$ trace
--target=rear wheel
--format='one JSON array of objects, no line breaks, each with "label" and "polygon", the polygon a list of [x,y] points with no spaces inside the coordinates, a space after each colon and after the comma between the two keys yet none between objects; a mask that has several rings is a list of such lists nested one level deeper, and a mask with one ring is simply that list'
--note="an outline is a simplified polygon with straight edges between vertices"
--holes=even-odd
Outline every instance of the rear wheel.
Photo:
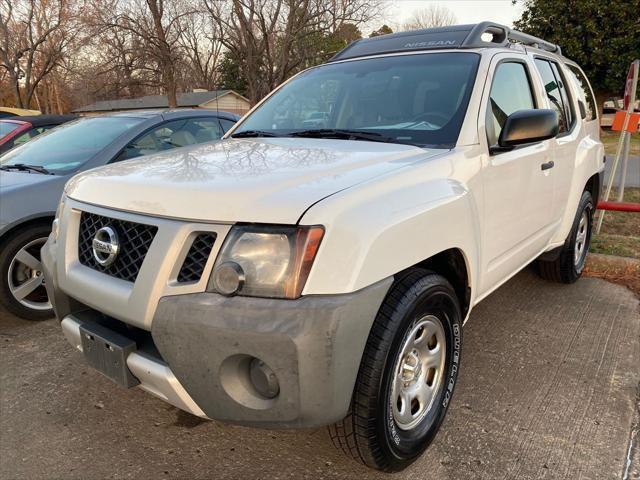
[{"label": "rear wheel", "polygon": [[462,318],[458,300],[452,287],[444,277],[424,270],[413,270],[394,286],[383,303],[372,328],[363,356],[353,395],[351,410],[346,418],[330,427],[330,433],[335,445],[353,458],[373,468],[390,472],[405,469],[424,451],[434,438],[445,416],[457,378],[461,352]]},{"label": "rear wheel", "polygon": [[29,320],[40,320],[49,318],[54,314],[46,292],[41,261],[40,251],[50,232],[50,226],[46,224],[31,225],[24,230],[11,235],[3,244],[0,256],[0,301],[7,310],[20,317]]},{"label": "rear wheel", "polygon": [[548,280],[567,284],[574,283],[581,276],[586,260],[591,240],[594,209],[594,205],[590,192],[586,191],[582,195],[570,233],[559,253],[556,259],[551,261],[539,259],[537,262],[538,267],[538,271],[541,277]]}]

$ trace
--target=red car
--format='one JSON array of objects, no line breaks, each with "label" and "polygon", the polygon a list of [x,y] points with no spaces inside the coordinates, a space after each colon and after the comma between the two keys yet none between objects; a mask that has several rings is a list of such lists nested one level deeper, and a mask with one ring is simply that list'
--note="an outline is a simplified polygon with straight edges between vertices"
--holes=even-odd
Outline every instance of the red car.
[{"label": "red car", "polygon": [[0,119],[0,155],[16,146],[26,142],[38,135],[56,126],[78,118],[76,115],[40,115],[36,116],[16,116],[8,118]]}]

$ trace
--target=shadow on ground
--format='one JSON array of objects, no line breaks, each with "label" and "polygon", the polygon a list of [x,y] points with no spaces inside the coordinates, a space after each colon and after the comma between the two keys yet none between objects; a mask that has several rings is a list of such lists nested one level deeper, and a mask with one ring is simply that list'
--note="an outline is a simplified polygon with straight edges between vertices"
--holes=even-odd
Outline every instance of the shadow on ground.
[{"label": "shadow on ground", "polygon": [[218,479],[339,478],[451,479],[542,478],[620,478],[625,467],[629,436],[634,418],[640,365],[638,301],[628,290],[597,279],[583,279],[571,287],[544,283],[529,272],[523,272],[475,308],[465,331],[462,371],[449,415],[433,446],[410,469],[392,477],[376,474],[342,457],[333,448],[324,429],[300,431],[262,431],[199,420],[137,390],[123,390],[84,366],[81,356],[65,342],[56,322],[28,323],[0,313],[0,478],[214,478]]}]

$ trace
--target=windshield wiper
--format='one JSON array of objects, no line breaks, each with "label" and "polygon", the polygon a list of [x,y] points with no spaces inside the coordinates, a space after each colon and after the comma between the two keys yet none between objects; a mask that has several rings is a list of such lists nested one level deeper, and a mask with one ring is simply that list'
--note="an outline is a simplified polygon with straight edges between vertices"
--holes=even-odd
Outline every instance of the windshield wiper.
[{"label": "windshield wiper", "polygon": [[375,132],[366,132],[358,130],[340,129],[309,129],[290,133],[289,136],[315,138],[331,138],[353,140],[360,140],[389,143],[400,143],[394,138],[390,137],[386,137],[379,133]]},{"label": "windshield wiper", "polygon": [[53,173],[43,167],[34,165],[30,165],[22,163],[18,163],[16,164],[12,164],[4,165],[0,166],[0,169],[7,171],[13,169],[21,171],[30,171],[39,173],[47,175],[53,175]]},{"label": "windshield wiper", "polygon": [[268,131],[258,130],[245,130],[247,131],[242,131],[231,135],[232,138],[241,138],[262,137],[278,137],[279,135]]}]

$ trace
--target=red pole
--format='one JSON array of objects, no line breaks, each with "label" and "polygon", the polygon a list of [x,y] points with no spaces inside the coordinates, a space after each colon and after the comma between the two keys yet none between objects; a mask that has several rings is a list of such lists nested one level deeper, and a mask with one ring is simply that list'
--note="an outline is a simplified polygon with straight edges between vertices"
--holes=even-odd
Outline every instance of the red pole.
[{"label": "red pole", "polygon": [[618,202],[602,201],[598,203],[597,208],[601,210],[617,211],[630,212],[635,212],[640,213],[640,203]]}]

